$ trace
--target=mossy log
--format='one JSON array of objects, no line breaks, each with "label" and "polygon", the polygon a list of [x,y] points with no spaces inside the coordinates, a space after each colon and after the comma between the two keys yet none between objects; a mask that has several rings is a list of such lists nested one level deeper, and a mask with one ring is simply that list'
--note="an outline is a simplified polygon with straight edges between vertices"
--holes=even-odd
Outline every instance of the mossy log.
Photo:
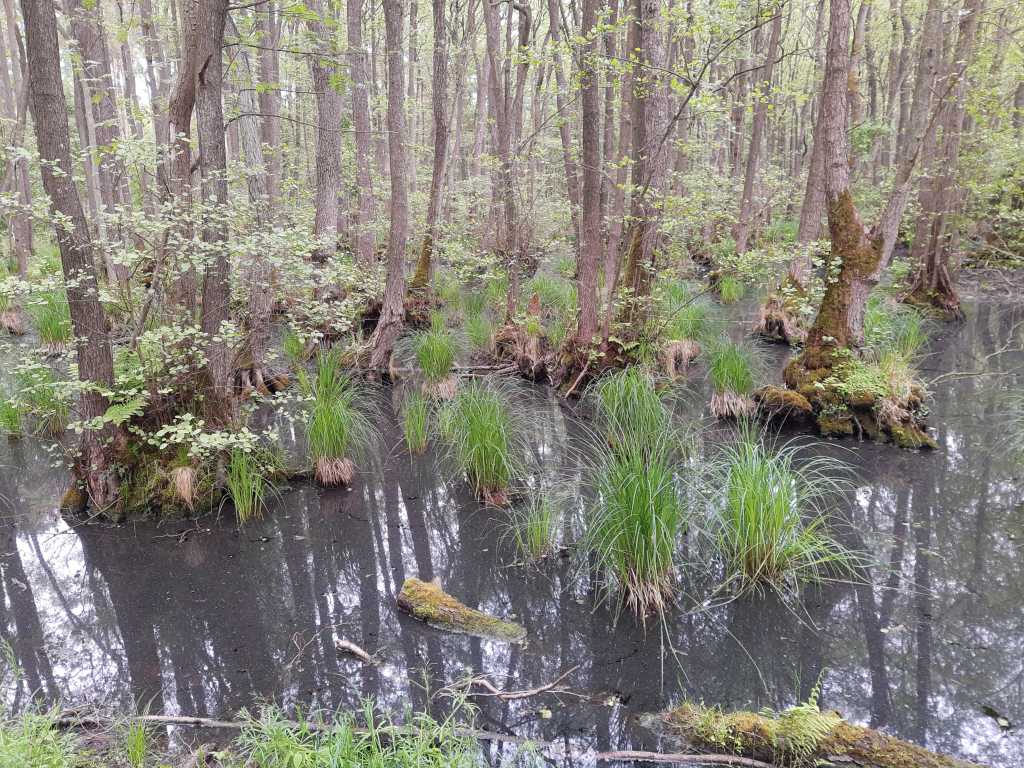
[{"label": "mossy log", "polygon": [[819,712],[815,707],[804,705],[776,714],[762,714],[743,711],[724,713],[719,710],[687,703],[659,717],[669,733],[682,739],[689,747],[701,751],[725,752],[783,768],[806,766],[856,766],[860,768],[980,768],[977,764],[940,754],[874,729],[849,723],[833,712]]},{"label": "mossy log", "polygon": [[811,418],[813,414],[813,408],[807,398],[798,392],[781,387],[769,385],[756,390],[753,395],[753,399],[757,404],[759,413],[768,420],[807,419]]},{"label": "mossy log", "polygon": [[414,617],[438,629],[512,643],[523,643],[527,632],[523,626],[471,609],[443,591],[438,583],[422,581],[416,578],[407,578],[397,598],[398,607]]}]

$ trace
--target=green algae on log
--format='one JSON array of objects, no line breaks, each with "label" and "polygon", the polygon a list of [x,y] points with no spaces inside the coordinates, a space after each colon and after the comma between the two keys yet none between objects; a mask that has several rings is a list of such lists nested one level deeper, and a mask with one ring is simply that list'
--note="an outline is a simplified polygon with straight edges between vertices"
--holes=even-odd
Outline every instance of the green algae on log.
[{"label": "green algae on log", "polygon": [[979,768],[978,764],[939,754],[873,729],[848,723],[835,712],[820,712],[816,706],[805,704],[777,713],[758,713],[743,711],[728,713],[696,704],[686,703],[658,717],[658,724],[683,740],[691,748],[702,751],[721,751],[785,768],[801,768],[805,766],[835,766],[852,765],[861,768]]},{"label": "green algae on log", "polygon": [[486,614],[466,606],[442,590],[437,582],[424,582],[416,578],[407,578],[397,598],[398,607],[414,617],[438,629],[512,643],[524,643],[526,638],[526,629],[521,625]]}]

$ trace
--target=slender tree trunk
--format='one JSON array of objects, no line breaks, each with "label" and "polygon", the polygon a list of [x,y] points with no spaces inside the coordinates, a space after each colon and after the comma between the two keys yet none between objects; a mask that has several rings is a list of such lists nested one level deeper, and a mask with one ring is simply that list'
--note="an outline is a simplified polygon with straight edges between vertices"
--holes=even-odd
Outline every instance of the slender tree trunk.
[{"label": "slender tree trunk", "polygon": [[374,263],[376,245],[372,225],[375,212],[375,203],[370,172],[371,156],[371,131],[367,76],[367,55],[363,41],[362,19],[363,3],[359,0],[351,0],[346,4],[347,22],[347,32],[352,90],[353,123],[355,131],[356,181],[355,207],[356,251],[357,257],[362,264],[367,265]]},{"label": "slender tree trunk", "polygon": [[561,144],[565,177],[573,231],[578,247],[581,239],[580,214],[580,198],[579,175],[573,153],[570,128],[571,124],[571,115],[565,113],[568,107],[567,98],[569,88],[560,56],[561,37],[560,0],[548,0],[549,33],[552,43],[552,59],[556,80],[556,109],[558,113],[558,127]]},{"label": "slender tree trunk", "polygon": [[387,67],[387,119],[391,189],[390,213],[391,217],[387,254],[387,274],[382,309],[371,343],[370,369],[378,373],[384,371],[388,366],[396,339],[404,323],[404,305],[406,289],[405,261],[408,232],[408,182],[406,178],[406,167],[404,103],[404,73],[402,43],[403,11],[403,0],[383,0]]},{"label": "slender tree trunk", "polygon": [[198,44],[191,54],[196,58],[196,113],[202,197],[205,206],[214,208],[204,212],[202,239],[208,250],[203,285],[201,313],[201,329],[206,338],[206,369],[209,387],[207,410],[217,420],[229,421],[234,414],[232,390],[233,362],[230,357],[223,325],[230,319],[230,272],[227,225],[225,219],[228,192],[225,132],[222,101],[222,83],[223,79],[222,50],[228,0],[197,0]]},{"label": "slender tree trunk", "polygon": [[747,250],[755,213],[754,208],[754,189],[759,171],[760,157],[767,121],[775,59],[777,55],[782,29],[782,8],[777,8],[775,12],[770,31],[765,60],[761,68],[761,80],[758,86],[752,121],[750,144],[747,160],[739,214],[734,234],[737,252],[742,254]]},{"label": "slender tree trunk", "polygon": [[[17,272],[22,279],[27,278],[29,260],[33,253],[33,231],[31,213],[31,189],[28,168],[28,158],[22,153],[11,153],[15,156],[9,162],[7,174],[9,188],[15,192],[17,205],[8,220]],[[12,0],[4,0],[4,7],[7,24],[7,46],[10,57],[13,80],[13,94],[15,101],[15,127],[10,142],[13,147],[24,146],[29,98],[24,45],[15,18]]]},{"label": "slender tree trunk", "polygon": [[[60,59],[54,3],[38,0],[23,0],[22,7],[26,35],[27,71],[31,109],[39,152],[42,160],[41,175],[55,221],[55,233],[60,251],[77,354],[78,377],[85,385],[79,399],[80,419],[84,422],[103,417],[109,404],[103,392],[112,389],[114,381],[112,353],[107,323],[100,301],[92,248],[80,199],[73,181],[66,107],[59,63]],[[99,430],[87,429],[82,434],[79,456],[75,463],[75,474],[83,480],[93,505],[100,509],[109,508],[118,501],[119,484],[115,466],[115,454],[122,442],[120,433],[110,424]]]},{"label": "slender tree trunk", "polygon": [[957,182],[957,167],[966,111],[966,70],[974,58],[975,40],[984,5],[983,0],[966,0],[959,17],[959,28],[953,60],[948,76],[951,82],[940,84],[940,94],[949,89],[943,111],[941,139],[934,171],[929,177],[922,179],[920,199],[921,211],[919,215],[911,254],[917,264],[917,270],[907,297],[910,301],[935,309],[951,318],[963,318],[950,267],[951,252],[956,239],[955,225],[951,219],[959,203],[960,194]]},{"label": "slender tree trunk", "polygon": [[264,7],[265,12],[258,14],[261,46],[259,53],[259,77],[263,87],[258,94],[258,110],[262,116],[260,126],[262,143],[268,150],[264,157],[266,165],[265,175],[268,219],[272,223],[276,216],[281,194],[282,172],[281,121],[281,84],[279,55],[276,49],[280,45],[281,23],[279,12],[274,2],[270,0]]},{"label": "slender tree trunk", "polygon": [[575,344],[582,349],[589,348],[597,331],[598,321],[598,267],[600,263],[602,248],[601,205],[600,114],[599,73],[597,62],[597,0],[583,0],[581,33],[586,42],[582,50],[581,82],[583,186],[582,191],[582,238],[577,269],[578,320]]},{"label": "slender tree trunk", "polygon": [[431,183],[426,218],[424,238],[416,270],[410,285],[411,290],[424,290],[429,285],[433,264],[432,258],[438,232],[438,220],[443,184],[447,168],[449,131],[447,104],[448,100],[447,31],[445,17],[445,5],[448,0],[432,0],[434,33],[433,59],[432,107],[434,131],[434,152]]}]

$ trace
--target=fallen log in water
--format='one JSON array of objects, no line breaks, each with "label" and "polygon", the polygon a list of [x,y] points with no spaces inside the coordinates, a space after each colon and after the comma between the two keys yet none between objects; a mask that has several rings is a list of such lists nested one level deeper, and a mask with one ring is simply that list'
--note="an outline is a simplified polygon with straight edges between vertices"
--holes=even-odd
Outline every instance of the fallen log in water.
[{"label": "fallen log in water", "polygon": [[[800,705],[778,713],[728,712],[688,703],[660,716],[659,721],[670,734],[678,737],[696,752],[726,752],[731,756],[754,762],[735,762],[734,765],[759,766],[855,766],[859,768],[980,768],[977,764],[940,754],[873,729],[847,722],[837,713],[819,711],[813,703]],[[652,762],[699,762],[646,757],[637,759]]]},{"label": "fallen log in water", "polygon": [[442,590],[439,584],[432,582],[424,582],[416,578],[407,578],[403,584],[397,603],[400,609],[436,628],[444,630],[512,643],[525,642],[527,630],[521,625],[492,616],[470,608]]}]

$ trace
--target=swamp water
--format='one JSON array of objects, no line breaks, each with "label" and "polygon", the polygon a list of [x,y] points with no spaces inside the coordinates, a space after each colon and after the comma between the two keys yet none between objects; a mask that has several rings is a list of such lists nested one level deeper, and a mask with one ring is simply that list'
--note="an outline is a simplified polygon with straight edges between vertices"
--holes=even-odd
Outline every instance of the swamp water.
[{"label": "swamp water", "polygon": [[[574,667],[561,685],[574,695],[542,695],[509,702],[476,696],[479,728],[547,740],[583,750],[667,748],[635,718],[690,699],[731,708],[784,707],[807,698],[820,681],[820,705],[937,750],[1007,768],[1022,765],[1024,717],[1024,471],[1009,458],[1004,408],[1007,393],[1024,388],[1024,308],[980,303],[965,324],[944,329],[922,366],[933,384],[932,420],[942,450],[920,454],[851,440],[815,448],[853,463],[857,488],[837,501],[844,544],[863,548],[875,560],[868,581],[806,590],[795,608],[768,597],[734,600],[703,611],[676,607],[646,630],[598,599],[599,586],[580,564],[558,554],[533,567],[516,566],[501,512],[483,507],[428,454],[410,459],[394,425],[386,426],[381,454],[364,464],[353,490],[325,490],[300,483],[280,494],[265,518],[238,530],[227,507],[221,518],[123,526],[69,524],[53,509],[66,480],[35,441],[0,441],[0,569],[3,593],[1,632],[22,672],[18,683],[6,672],[4,696],[9,707],[25,707],[29,690],[66,705],[89,704],[125,713],[144,706],[149,712],[224,717],[266,701],[304,709],[356,708],[364,696],[400,712],[406,707],[444,712],[443,688],[473,675],[485,675],[500,689],[542,687]],[[397,612],[394,597],[406,576],[435,579],[466,604],[525,624],[529,643],[520,647],[437,631]],[[529,390],[538,462],[549,481],[579,473],[565,441],[583,428],[548,392]],[[336,651],[336,639],[354,642],[381,660],[373,667]],[[1005,717],[1015,727],[1002,731],[992,713]],[[696,390],[690,402],[702,408],[706,394]],[[182,738],[208,741],[210,735],[190,733]]]}]

